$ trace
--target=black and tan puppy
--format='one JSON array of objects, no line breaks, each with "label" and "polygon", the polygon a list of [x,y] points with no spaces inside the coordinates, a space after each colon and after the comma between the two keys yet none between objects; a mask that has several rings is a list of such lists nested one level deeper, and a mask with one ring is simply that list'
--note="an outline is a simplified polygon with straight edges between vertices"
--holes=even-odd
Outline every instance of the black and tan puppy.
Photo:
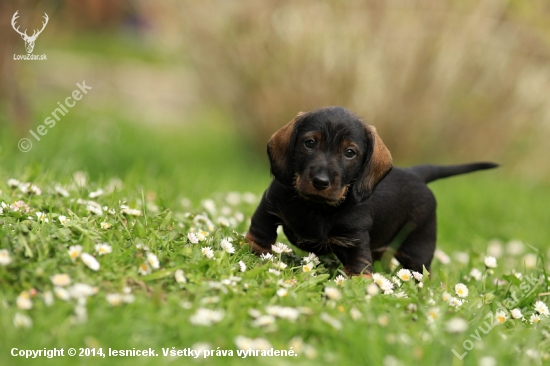
[{"label": "black and tan puppy", "polygon": [[267,148],[274,179],[264,194],[260,204],[253,216],[247,238],[255,254],[270,252],[277,236],[277,227],[281,224],[288,239],[300,249],[318,254],[334,252],[344,266],[344,270],[348,275],[371,274],[373,260],[379,259],[396,237],[401,236],[400,245],[394,256],[406,268],[421,272],[424,265],[429,271],[435,248],[436,234],[436,201],[426,183],[440,178],[498,166],[491,163],[479,163],[451,166],[420,165],[409,168],[392,168],[392,156],[373,127],[368,125],[350,111],[341,107],[327,107],[300,114],[274,134],[269,141]]}]

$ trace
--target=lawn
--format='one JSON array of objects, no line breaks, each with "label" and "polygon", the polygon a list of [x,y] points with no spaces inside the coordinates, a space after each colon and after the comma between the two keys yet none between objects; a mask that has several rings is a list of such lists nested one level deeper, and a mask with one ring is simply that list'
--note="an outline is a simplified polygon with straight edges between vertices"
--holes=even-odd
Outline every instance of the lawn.
[{"label": "lawn", "polygon": [[[430,275],[401,271],[398,266],[380,270],[373,280],[343,277],[339,263],[330,256],[318,259],[296,249],[261,259],[251,254],[244,242],[247,222],[270,178],[266,161],[248,152],[232,130],[215,121],[198,127],[156,129],[116,120],[97,121],[75,112],[62,127],[56,127],[27,153],[17,151],[15,134],[3,129],[0,139],[0,281],[2,308],[0,315],[0,365],[130,364],[135,365],[178,364],[292,364],[457,365],[544,364],[550,360],[550,329],[547,263],[550,238],[546,221],[550,191],[548,185],[525,182],[514,176],[505,168],[439,181],[431,185],[438,199],[439,249]],[[64,349],[64,357],[25,359],[24,350],[47,350]],[[121,350],[153,350],[154,356],[114,356]],[[77,356],[68,356],[69,348],[75,348]],[[288,245],[283,234],[278,239]]]}]

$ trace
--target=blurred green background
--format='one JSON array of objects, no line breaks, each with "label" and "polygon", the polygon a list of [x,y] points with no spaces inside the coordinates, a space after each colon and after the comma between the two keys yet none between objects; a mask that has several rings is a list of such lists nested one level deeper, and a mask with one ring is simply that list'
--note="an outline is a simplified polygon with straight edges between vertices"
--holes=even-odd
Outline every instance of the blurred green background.
[{"label": "blurred green background", "polygon": [[[155,189],[168,201],[183,197],[199,200],[216,191],[252,191],[259,194],[270,181],[265,145],[271,134],[301,111],[329,105],[342,105],[359,114],[377,129],[399,165],[423,163],[451,164],[472,161],[494,161],[503,165],[499,170],[432,185],[438,194],[464,191],[456,203],[468,196],[473,202],[489,198],[502,204],[493,210],[513,210],[510,200],[537,194],[537,202],[547,203],[550,173],[547,144],[550,134],[550,3],[542,0],[430,1],[209,1],[69,0],[65,1],[13,1],[0,3],[0,167],[3,176],[27,180],[68,180],[75,171],[84,171],[96,182],[116,176],[143,189]],[[36,129],[82,81],[93,88],[38,142],[28,131]],[[11,19],[17,9],[20,16],[16,24],[30,33],[39,28],[46,12],[50,21],[37,39],[33,54],[48,56],[46,61],[14,60],[14,55],[26,54],[22,38],[12,29]],[[29,152],[18,151],[18,140],[28,137],[34,144]],[[445,197],[452,211],[456,206]]]}]

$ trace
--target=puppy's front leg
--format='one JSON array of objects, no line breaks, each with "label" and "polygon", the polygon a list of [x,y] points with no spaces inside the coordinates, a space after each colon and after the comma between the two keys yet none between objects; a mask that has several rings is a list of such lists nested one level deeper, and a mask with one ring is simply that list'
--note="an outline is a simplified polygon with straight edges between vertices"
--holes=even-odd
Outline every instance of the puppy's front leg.
[{"label": "puppy's front leg", "polygon": [[278,217],[271,213],[269,201],[266,197],[268,192],[266,192],[251,219],[251,225],[247,234],[246,238],[253,252],[258,255],[271,252],[271,246],[275,243],[277,236],[277,229],[279,221],[280,221]]},{"label": "puppy's front leg", "polygon": [[373,262],[372,255],[369,244],[369,237],[367,232],[361,238],[362,240],[357,243],[350,244],[349,246],[339,246],[332,249],[334,253],[342,263],[344,267],[344,271],[349,277],[354,276],[361,275],[368,278],[372,278],[372,264]]}]

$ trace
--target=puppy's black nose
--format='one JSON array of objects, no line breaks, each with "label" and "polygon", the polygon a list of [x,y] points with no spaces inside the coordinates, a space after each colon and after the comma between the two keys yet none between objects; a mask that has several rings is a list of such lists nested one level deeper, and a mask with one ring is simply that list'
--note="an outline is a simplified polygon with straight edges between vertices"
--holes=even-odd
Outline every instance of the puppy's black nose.
[{"label": "puppy's black nose", "polygon": [[323,190],[327,189],[330,185],[330,182],[329,177],[325,174],[321,174],[314,176],[312,179],[312,183],[314,187],[318,190]]}]

